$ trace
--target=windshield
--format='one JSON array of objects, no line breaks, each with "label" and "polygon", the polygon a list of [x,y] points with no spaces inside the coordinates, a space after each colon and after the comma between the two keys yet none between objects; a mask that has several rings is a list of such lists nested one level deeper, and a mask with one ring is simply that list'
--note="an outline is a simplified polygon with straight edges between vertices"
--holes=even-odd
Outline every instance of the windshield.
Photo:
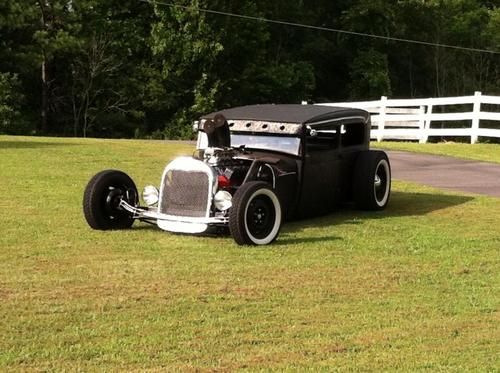
[{"label": "windshield", "polygon": [[231,147],[238,147],[243,145],[248,148],[270,150],[282,152],[295,155],[299,155],[300,151],[300,138],[296,137],[274,136],[250,135],[252,134],[235,134],[231,133]]}]

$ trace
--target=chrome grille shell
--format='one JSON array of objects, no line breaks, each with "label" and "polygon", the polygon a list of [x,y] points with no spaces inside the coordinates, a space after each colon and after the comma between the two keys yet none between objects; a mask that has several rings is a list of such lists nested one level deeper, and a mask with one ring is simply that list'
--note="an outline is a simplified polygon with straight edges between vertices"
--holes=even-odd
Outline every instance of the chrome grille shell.
[{"label": "chrome grille shell", "polygon": [[176,217],[209,218],[211,207],[214,191],[217,187],[217,179],[214,170],[207,164],[199,160],[188,157],[180,157],[171,162],[165,169],[162,178],[160,190],[160,200],[158,206],[158,213]]}]

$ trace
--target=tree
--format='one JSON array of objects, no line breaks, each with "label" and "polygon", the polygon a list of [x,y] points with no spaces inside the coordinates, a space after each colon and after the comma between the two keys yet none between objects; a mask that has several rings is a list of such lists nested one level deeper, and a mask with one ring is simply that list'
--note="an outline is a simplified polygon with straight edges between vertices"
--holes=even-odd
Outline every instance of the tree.
[{"label": "tree", "polygon": [[78,129],[81,128],[83,137],[87,137],[88,130],[94,125],[97,118],[101,111],[110,111],[127,112],[126,107],[128,103],[128,99],[120,92],[113,89],[112,79],[116,77],[116,73],[121,68],[121,64],[109,50],[110,46],[110,39],[109,35],[95,35],[86,42],[84,53],[84,58],[74,58],[72,66],[72,77],[73,81],[71,97],[73,113],[74,127],[74,135],[78,136]]},{"label": "tree", "polygon": [[[384,40],[349,36],[344,39],[343,47],[350,50],[348,58],[349,62],[350,90],[351,99],[374,99],[383,95],[391,95],[392,87],[390,75],[391,65],[388,57],[391,44]],[[342,15],[342,22],[345,28],[357,32],[373,35],[388,36],[393,36],[396,28],[396,9],[393,3],[380,0],[360,0]]]},{"label": "tree", "polygon": [[170,114],[172,121],[166,126],[166,132],[169,137],[186,137],[190,119],[203,112],[215,109],[215,102],[220,82],[217,76],[213,72],[216,57],[220,54],[223,48],[214,29],[207,22],[206,15],[197,9],[207,5],[203,0],[195,0],[191,3],[183,2],[188,8],[174,7],[154,6],[154,10],[159,20],[153,26],[152,49],[155,57],[161,62],[161,70],[168,97],[165,103],[165,108]]},{"label": "tree", "polygon": [[49,122],[49,111],[53,108],[55,87],[54,83],[57,79],[56,66],[53,66],[55,59],[62,54],[80,46],[80,43],[76,35],[79,25],[75,20],[76,15],[73,8],[72,2],[65,0],[37,0],[36,4],[39,12],[40,26],[34,33],[35,46],[38,47],[40,69],[41,89],[41,107],[40,111],[41,121],[40,129],[42,133],[47,133],[50,131]]},{"label": "tree", "polygon": [[4,119],[8,117],[9,127],[29,133],[83,136],[112,137],[146,136],[184,138],[191,136],[190,122],[203,113],[232,106],[259,103],[296,103],[306,99],[317,102],[376,98],[383,94],[401,97],[436,96],[469,94],[476,90],[494,94],[500,91],[500,67],[498,54],[481,53],[333,33],[203,12],[204,8],[256,17],[348,30],[362,33],[495,50],[500,50],[500,15],[497,2],[490,0],[401,0],[396,2],[379,0],[311,0],[307,2],[300,0],[181,0],[174,6],[130,0],[46,0],[22,1],[0,0],[0,73],[3,92],[0,96]]},{"label": "tree", "polygon": [[20,111],[23,96],[20,92],[20,84],[17,75],[9,73],[0,73],[0,134],[14,134],[21,133],[23,129],[22,126],[23,122]]}]

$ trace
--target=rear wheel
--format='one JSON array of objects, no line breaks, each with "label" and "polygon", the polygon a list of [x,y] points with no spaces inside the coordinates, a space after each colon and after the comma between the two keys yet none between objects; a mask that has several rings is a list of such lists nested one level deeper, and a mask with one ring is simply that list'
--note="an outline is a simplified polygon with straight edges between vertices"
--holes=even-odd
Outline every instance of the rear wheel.
[{"label": "rear wheel", "polygon": [[238,245],[265,245],[271,243],[277,238],[282,222],[282,209],[278,198],[272,189],[265,182],[250,182],[241,186],[234,195],[232,207],[229,216],[229,223],[230,233]]},{"label": "rear wheel", "polygon": [[383,210],[387,205],[389,200],[391,187],[391,172],[389,160],[385,152],[381,151],[367,151],[359,154],[356,163],[354,174],[353,186],[354,200],[358,208],[366,210]]},{"label": "rear wheel", "polygon": [[120,171],[114,170],[106,170],[98,173],[90,180],[85,189],[83,200],[83,209],[85,218],[90,227],[99,230],[124,229],[132,227],[134,219],[128,212],[119,208],[120,200],[124,200],[131,205],[136,206],[138,202],[138,195],[136,186],[132,179],[126,174]]}]

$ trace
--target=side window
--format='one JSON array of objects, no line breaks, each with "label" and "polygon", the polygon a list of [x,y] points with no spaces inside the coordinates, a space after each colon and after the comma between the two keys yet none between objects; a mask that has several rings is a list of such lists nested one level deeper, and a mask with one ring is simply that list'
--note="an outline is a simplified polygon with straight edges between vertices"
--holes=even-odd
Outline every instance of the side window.
[{"label": "side window", "polygon": [[340,126],[336,125],[338,126],[333,126],[319,130],[315,130],[313,135],[308,135],[306,139],[306,143],[308,151],[312,152],[316,151],[320,151],[337,149],[339,146]]},{"label": "side window", "polygon": [[342,147],[346,147],[360,145],[364,144],[365,138],[365,128],[364,124],[360,123],[351,123],[342,125],[341,130],[341,141]]}]

